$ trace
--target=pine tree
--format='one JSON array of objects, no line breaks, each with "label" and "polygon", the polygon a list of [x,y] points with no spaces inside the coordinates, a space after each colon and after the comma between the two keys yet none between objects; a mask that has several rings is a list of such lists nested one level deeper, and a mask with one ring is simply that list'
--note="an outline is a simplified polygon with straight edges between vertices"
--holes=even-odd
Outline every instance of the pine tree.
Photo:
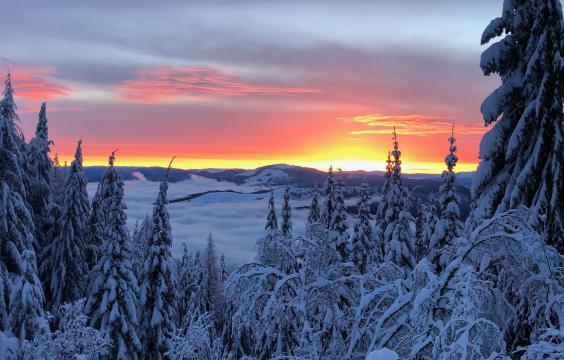
[{"label": "pine tree", "polygon": [[128,233],[126,226],[125,204],[123,200],[123,181],[119,179],[114,166],[115,157],[113,152],[109,159],[109,166],[100,182],[106,185],[100,188],[99,200],[100,214],[104,215],[100,220],[103,243],[99,260],[93,270],[88,299],[85,308],[85,313],[90,319],[90,326],[102,331],[112,346],[109,355],[113,359],[137,359],[141,350],[141,345],[137,332],[138,321],[136,300],[138,291],[137,280],[133,272],[128,245]]},{"label": "pine tree", "polygon": [[407,209],[407,204],[408,194],[407,189],[404,185],[401,175],[401,153],[396,133],[394,126],[393,137],[393,144],[394,150],[390,153],[393,158],[393,162],[389,157],[387,166],[388,174],[382,190],[382,198],[378,210],[378,217],[380,226],[384,233],[384,238],[385,246],[388,246],[392,238],[392,234],[396,228],[400,213]]},{"label": "pine tree", "polygon": [[145,261],[140,295],[141,323],[141,334],[144,356],[153,359],[160,359],[167,358],[166,354],[171,348],[171,339],[177,322],[177,280],[171,251],[172,243],[171,225],[169,219],[169,214],[166,208],[168,184],[167,180],[170,164],[167,172],[160,185],[159,193],[155,202],[153,213],[153,230],[148,245],[147,257]]},{"label": "pine tree", "polygon": [[321,211],[319,203],[319,197],[317,189],[314,189],[312,200],[310,207],[310,209],[307,220],[309,225],[310,224],[319,223],[321,220]]},{"label": "pine tree", "polygon": [[455,174],[453,170],[457,163],[458,159],[455,153],[457,149],[455,144],[456,140],[454,136],[454,125],[451,137],[448,139],[449,143],[449,153],[444,160],[448,170],[443,171],[442,176],[443,182],[439,190],[440,212],[440,216],[439,220],[435,226],[434,232],[429,246],[431,258],[435,266],[438,271],[445,268],[449,261],[447,250],[453,245],[453,240],[462,234],[463,225],[460,219],[459,204],[459,199],[456,194],[455,185]]},{"label": "pine tree", "polygon": [[[19,125],[21,121],[16,111],[17,107],[14,97],[14,90],[12,85],[10,72],[6,77],[2,100],[0,100],[0,117],[3,117],[7,122],[8,130],[11,134],[13,145],[13,152],[18,164],[21,174],[21,180],[18,192],[19,192],[23,199],[25,204],[32,213],[33,217],[33,208],[30,203],[31,184],[29,164],[27,156],[27,145],[25,142],[23,133],[20,128]],[[36,239],[34,239],[34,245],[35,243]]]},{"label": "pine tree", "polygon": [[148,213],[138,227],[132,239],[133,243],[131,247],[132,249],[132,258],[134,271],[138,279],[142,278],[144,266],[145,259],[147,258],[148,248],[148,244],[152,234],[153,230],[153,222]]},{"label": "pine tree", "polygon": [[412,269],[415,267],[416,262],[414,238],[414,235],[410,225],[413,220],[413,218],[407,210],[402,210],[399,215],[393,231],[391,237],[386,255],[386,259],[401,267]]},{"label": "pine tree", "polygon": [[428,251],[428,242],[425,241],[425,235],[424,237],[425,229],[425,224],[426,216],[425,211],[426,209],[422,203],[421,199],[418,199],[416,212],[417,211],[415,222],[415,238],[416,256],[417,262],[423,258],[427,255]]},{"label": "pine tree", "polygon": [[85,293],[85,285],[88,268],[85,260],[86,240],[90,208],[86,186],[87,182],[82,167],[82,157],[81,140],[79,140],[75,154],[75,158],[71,164],[66,186],[61,218],[59,226],[60,232],[49,247],[49,259],[44,262],[42,271],[45,281],[44,285],[46,289],[51,307],[55,308],[68,302],[72,302],[83,297]]},{"label": "pine tree", "polygon": [[433,235],[435,231],[436,224],[438,223],[439,219],[437,215],[437,209],[434,203],[434,199],[431,199],[429,206],[427,206],[424,216],[424,220],[425,224],[423,229],[421,241],[423,245],[422,246],[426,248],[426,255],[428,255],[430,248]]},{"label": "pine tree", "polygon": [[214,239],[211,233],[210,233],[207,240],[207,244],[203,263],[205,292],[206,292],[206,309],[213,314],[217,325],[220,325],[223,317],[223,283],[221,280],[221,274],[216,253]]},{"label": "pine tree", "polygon": [[357,222],[354,228],[354,233],[352,241],[352,259],[361,273],[365,273],[371,261],[375,257],[371,254],[377,250],[374,243],[374,235],[371,223],[370,206],[370,197],[368,191],[368,184],[363,182],[362,187],[361,197],[358,203],[358,211]]},{"label": "pine tree", "polygon": [[[33,250],[34,236],[34,227],[33,220],[30,210],[25,201],[26,190],[23,184],[23,175],[18,156],[20,152],[12,124],[8,119],[0,116],[0,331],[5,331],[11,327],[15,334],[28,338],[33,327],[30,322],[43,312],[43,294],[40,283],[35,281],[37,275],[36,270],[35,255]],[[29,294],[29,298],[22,299],[23,292]]]},{"label": "pine tree", "polygon": [[31,185],[29,198],[34,218],[36,241],[37,243],[36,248],[37,252],[47,245],[47,236],[50,231],[50,221],[52,201],[51,188],[52,162],[48,155],[50,151],[49,146],[52,142],[48,138],[48,131],[46,111],[46,102],[42,103],[34,138],[29,143],[27,156],[29,160],[28,166],[30,171]]},{"label": "pine tree", "polygon": [[224,284],[226,280],[227,280],[228,276],[227,268],[226,267],[225,254],[222,254],[220,262],[221,270],[221,280]]},{"label": "pine tree", "polygon": [[4,118],[8,123],[10,130],[14,136],[16,142],[17,141],[19,147],[21,148],[22,143],[24,143],[23,139],[23,135],[19,126],[19,124],[21,121],[16,111],[17,107],[14,97],[14,91],[11,80],[11,75],[12,74],[8,73],[4,82],[5,88],[4,88],[2,100],[0,102],[0,116]]},{"label": "pine tree", "polygon": [[334,206],[330,227],[329,239],[332,245],[337,251],[342,262],[347,261],[351,251],[351,246],[348,231],[349,225],[347,219],[346,205],[345,205],[343,192],[344,184],[340,169],[334,188]]},{"label": "pine tree", "polygon": [[10,322],[12,332],[20,339],[30,340],[37,334],[44,333],[49,331],[49,326],[43,310],[43,305],[45,300],[43,290],[39,278],[37,277],[36,258],[33,249],[23,251],[20,261],[20,274],[15,276],[10,294]]},{"label": "pine tree", "polygon": [[182,246],[182,257],[177,262],[177,279],[178,291],[177,306],[180,325],[183,326],[184,318],[186,317],[189,304],[190,296],[192,291],[191,286],[191,276],[193,260],[189,253],[187,244],[183,241]]},{"label": "pine tree", "polygon": [[333,169],[331,165],[328,171],[327,183],[325,191],[326,198],[324,203],[322,217],[322,222],[328,230],[330,228],[334,210],[335,208],[334,201],[334,189],[335,185]]},{"label": "pine tree", "polygon": [[274,196],[274,192],[272,191],[271,190],[271,195],[269,201],[269,210],[267,218],[267,222],[265,226],[265,230],[274,230],[278,229],[278,225],[275,208]]},{"label": "pine tree", "polygon": [[480,65],[485,75],[498,73],[503,83],[482,102],[481,110],[486,125],[495,124],[483,137],[480,147],[480,164],[474,179],[472,191],[475,202],[468,224],[471,229],[481,220],[523,205],[534,209],[531,223],[543,232],[546,242],[555,246],[560,252],[564,252],[564,231],[562,221],[563,204],[561,190],[564,186],[563,145],[563,118],[562,105],[564,100],[563,71],[564,42],[562,28],[563,14],[559,0],[538,0],[534,1],[506,0],[502,16],[493,20],[483,33],[481,43],[485,44],[500,36],[506,35],[483,52]]},{"label": "pine tree", "polygon": [[386,208],[387,204],[384,201],[385,197],[388,192],[392,178],[393,161],[391,159],[391,153],[389,150],[388,153],[386,163],[386,172],[384,176],[384,181],[381,192],[382,196],[381,200],[379,204],[375,218],[377,224],[381,225],[384,223],[386,216]]},{"label": "pine tree", "polygon": [[86,260],[90,268],[93,268],[99,261],[101,254],[101,250],[104,239],[103,232],[107,225],[105,222],[106,217],[105,210],[102,205],[104,199],[108,197],[110,193],[110,182],[115,180],[107,173],[114,173],[113,162],[115,158],[114,156],[115,150],[110,157],[110,166],[98,184],[97,190],[91,202],[91,214],[88,229],[88,240],[87,245]]},{"label": "pine tree", "polygon": [[289,188],[290,187],[286,186],[284,194],[283,202],[283,206],[281,214],[282,218],[281,230],[283,235],[289,237],[291,236],[292,227],[291,212],[290,199]]}]

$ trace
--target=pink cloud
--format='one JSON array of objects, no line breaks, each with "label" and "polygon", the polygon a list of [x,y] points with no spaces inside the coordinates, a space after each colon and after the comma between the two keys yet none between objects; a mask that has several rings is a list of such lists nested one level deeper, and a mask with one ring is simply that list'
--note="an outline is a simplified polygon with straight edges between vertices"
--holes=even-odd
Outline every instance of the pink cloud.
[{"label": "pink cloud", "polygon": [[49,100],[58,97],[69,95],[71,88],[61,83],[54,78],[56,71],[53,67],[43,66],[44,67],[21,66],[17,66],[10,69],[12,81],[17,96],[27,100]]},{"label": "pink cloud", "polygon": [[189,99],[203,99],[217,97],[237,96],[258,94],[263,95],[285,95],[309,93],[315,93],[319,90],[309,88],[295,87],[264,86],[245,81],[233,75],[208,67],[197,67],[175,68],[166,66],[152,69],[145,69],[138,72],[138,78],[126,81],[119,86],[119,91],[122,98],[131,101],[145,103],[154,103],[171,102]]},{"label": "pink cloud", "polygon": [[[380,135],[389,135],[395,125],[397,134],[408,135],[425,136],[441,134],[447,134],[451,132],[453,121],[443,118],[416,114],[402,115],[367,114],[344,119],[345,121],[362,125],[361,129],[350,130],[349,134],[356,136],[375,134]],[[455,123],[455,131],[457,134],[476,135],[482,135],[487,129],[481,125],[472,125]]]}]

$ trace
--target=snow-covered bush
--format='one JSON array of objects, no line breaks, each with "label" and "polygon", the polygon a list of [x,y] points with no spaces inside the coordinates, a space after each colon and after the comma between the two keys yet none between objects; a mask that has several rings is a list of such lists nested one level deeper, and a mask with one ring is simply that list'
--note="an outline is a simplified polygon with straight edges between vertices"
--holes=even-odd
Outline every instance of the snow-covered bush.
[{"label": "snow-covered bush", "polygon": [[38,360],[49,359],[72,360],[94,360],[107,349],[110,345],[104,338],[103,334],[99,331],[91,327],[87,326],[88,318],[82,311],[84,304],[84,300],[80,300],[76,302],[63,305],[58,310],[61,316],[58,329],[53,332],[45,332],[37,336],[32,341],[23,341],[19,353],[19,358],[25,360]]}]

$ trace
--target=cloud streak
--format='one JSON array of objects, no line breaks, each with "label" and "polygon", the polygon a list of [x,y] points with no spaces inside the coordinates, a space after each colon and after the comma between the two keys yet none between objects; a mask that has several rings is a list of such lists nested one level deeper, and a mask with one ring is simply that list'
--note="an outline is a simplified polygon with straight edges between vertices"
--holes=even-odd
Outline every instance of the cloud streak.
[{"label": "cloud streak", "polygon": [[57,72],[54,67],[46,66],[37,67],[27,66],[16,66],[9,69],[12,79],[17,85],[16,94],[25,100],[37,100],[41,101],[48,100],[55,98],[69,96],[72,89],[68,86],[63,84],[53,77]]},{"label": "cloud streak", "polygon": [[178,68],[167,66],[145,69],[138,72],[138,78],[133,80],[127,80],[120,85],[118,91],[123,99],[134,102],[147,103],[161,103],[214,98],[219,97],[228,97],[248,95],[288,95],[318,93],[316,89],[301,87],[265,86],[246,81],[235,76],[210,67],[203,66]]},{"label": "cloud streak", "polygon": [[398,115],[370,114],[344,119],[347,122],[361,124],[363,128],[359,130],[352,130],[348,134],[356,136],[369,135],[389,135],[395,127],[397,133],[403,135],[427,136],[431,135],[446,134],[450,133],[452,125],[455,122],[455,131],[457,134],[474,135],[480,135],[487,131],[485,127],[478,125],[470,125],[457,123],[454,121],[438,117],[432,117],[418,114]]}]

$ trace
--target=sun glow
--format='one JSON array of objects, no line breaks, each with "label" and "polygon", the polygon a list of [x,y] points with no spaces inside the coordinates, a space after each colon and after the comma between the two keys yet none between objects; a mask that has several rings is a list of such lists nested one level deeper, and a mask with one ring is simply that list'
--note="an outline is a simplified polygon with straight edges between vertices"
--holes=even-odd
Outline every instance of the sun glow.
[{"label": "sun glow", "polygon": [[[367,159],[340,159],[333,161],[324,160],[320,161],[313,161],[305,159],[230,159],[208,158],[187,158],[177,157],[174,162],[174,167],[181,169],[235,168],[246,169],[252,169],[263,166],[281,163],[312,168],[325,171],[331,166],[335,169],[339,168],[345,171],[354,171],[358,170],[371,171],[385,171],[385,162]],[[116,157],[116,166],[143,167],[165,167],[169,162],[171,157],[151,157],[119,156]],[[446,168],[443,162],[419,162],[409,163],[407,162],[401,165],[403,173],[418,173],[437,174],[442,172]],[[93,156],[95,157],[85,157],[84,162],[84,166],[107,166],[108,162],[107,157]],[[471,164],[463,164],[458,165],[456,170],[462,172],[474,171],[477,167],[477,163]],[[59,155],[60,163],[70,163],[71,155],[63,156]]]}]

